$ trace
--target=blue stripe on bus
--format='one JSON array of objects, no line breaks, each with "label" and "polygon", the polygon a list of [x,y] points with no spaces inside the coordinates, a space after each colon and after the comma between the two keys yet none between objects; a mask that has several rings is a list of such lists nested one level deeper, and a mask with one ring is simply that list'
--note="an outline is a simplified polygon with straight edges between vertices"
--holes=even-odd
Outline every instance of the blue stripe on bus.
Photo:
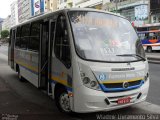
[{"label": "blue stripe on bus", "polygon": [[[151,42],[150,43],[149,39],[143,39],[145,40],[141,40],[142,44],[156,44]],[[160,43],[160,40],[159,40],[155,43]]]},{"label": "blue stripe on bus", "polygon": [[38,75],[38,72],[32,70],[22,65],[18,64],[19,66],[37,75]]}]

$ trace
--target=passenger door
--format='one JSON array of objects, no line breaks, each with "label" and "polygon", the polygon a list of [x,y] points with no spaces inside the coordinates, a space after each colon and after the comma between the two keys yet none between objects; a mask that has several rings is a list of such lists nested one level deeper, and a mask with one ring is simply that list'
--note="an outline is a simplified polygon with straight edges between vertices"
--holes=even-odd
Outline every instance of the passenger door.
[{"label": "passenger door", "polygon": [[41,33],[40,48],[40,56],[39,71],[39,87],[43,89],[47,90],[48,86],[48,52],[49,48],[48,50],[49,36],[49,21],[45,21],[47,22],[43,22],[41,25]]},{"label": "passenger door", "polygon": [[56,25],[56,29],[55,38],[53,46],[54,46],[52,51],[51,66],[52,64],[51,71],[51,79],[54,84],[57,83],[58,83],[65,86],[66,87],[68,91],[72,91],[72,74],[71,59],[70,42],[68,32],[68,30],[66,18],[64,15],[59,15],[57,19]]},{"label": "passenger door", "polygon": [[9,54],[8,52],[9,59],[8,62],[9,60],[9,65],[12,66],[10,67],[14,69],[14,50],[15,36],[15,30],[11,30],[10,33],[11,31],[10,35],[9,48]]}]

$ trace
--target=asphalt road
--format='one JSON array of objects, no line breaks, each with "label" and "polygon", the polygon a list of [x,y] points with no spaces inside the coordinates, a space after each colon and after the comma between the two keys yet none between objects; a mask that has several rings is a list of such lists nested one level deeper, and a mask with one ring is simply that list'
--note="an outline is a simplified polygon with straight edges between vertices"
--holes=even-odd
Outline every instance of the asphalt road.
[{"label": "asphalt road", "polygon": [[6,55],[8,55],[8,47],[6,43],[5,45],[1,45],[0,48],[0,53]]},{"label": "asphalt road", "polygon": [[160,64],[151,64],[150,62],[149,66],[150,80],[150,88],[147,100],[148,101],[155,104],[160,105]]},{"label": "asphalt road", "polygon": [[[55,120],[53,119],[60,120],[76,120],[87,119],[85,120],[92,119],[97,119],[96,117],[101,114],[104,115],[126,114],[146,114],[159,113],[160,115],[160,107],[158,106],[157,105],[160,105],[160,93],[160,89],[159,85],[160,85],[159,79],[158,77],[160,69],[160,65],[158,65],[150,64],[151,81],[151,85],[148,99],[146,100],[149,102],[145,102],[126,108],[112,111],[108,112],[103,112],[93,113],[83,114],[67,115],[59,112],[56,107],[54,101],[43,92],[39,90],[31,84],[28,82],[22,82],[18,81],[17,73],[14,72],[7,64],[7,47],[5,46],[1,46],[0,49],[0,120],[4,118],[9,116],[18,118],[18,120]],[[150,104],[153,103],[155,104]]]}]

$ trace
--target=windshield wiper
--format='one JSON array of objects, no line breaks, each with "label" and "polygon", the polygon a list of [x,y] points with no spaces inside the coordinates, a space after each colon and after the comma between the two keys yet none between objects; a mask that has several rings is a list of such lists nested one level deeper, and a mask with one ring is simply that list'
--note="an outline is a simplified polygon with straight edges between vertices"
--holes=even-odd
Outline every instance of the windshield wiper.
[{"label": "windshield wiper", "polygon": [[120,54],[122,55],[117,55],[115,56],[119,56],[132,57],[136,57],[136,56],[140,58],[144,61],[145,61],[147,60],[143,57],[137,54]]}]

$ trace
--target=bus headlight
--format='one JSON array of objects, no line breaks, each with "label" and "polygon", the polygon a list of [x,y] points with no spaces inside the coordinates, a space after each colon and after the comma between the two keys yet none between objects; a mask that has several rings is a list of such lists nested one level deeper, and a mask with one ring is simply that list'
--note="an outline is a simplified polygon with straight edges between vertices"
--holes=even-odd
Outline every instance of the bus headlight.
[{"label": "bus headlight", "polygon": [[83,84],[87,84],[90,83],[90,79],[87,77],[86,76],[83,80]]},{"label": "bus headlight", "polygon": [[92,89],[99,90],[100,90],[100,88],[98,83],[96,79],[95,80],[88,77],[88,75],[87,77],[85,73],[81,72],[81,75],[80,73],[82,81],[84,86],[85,86]]}]

